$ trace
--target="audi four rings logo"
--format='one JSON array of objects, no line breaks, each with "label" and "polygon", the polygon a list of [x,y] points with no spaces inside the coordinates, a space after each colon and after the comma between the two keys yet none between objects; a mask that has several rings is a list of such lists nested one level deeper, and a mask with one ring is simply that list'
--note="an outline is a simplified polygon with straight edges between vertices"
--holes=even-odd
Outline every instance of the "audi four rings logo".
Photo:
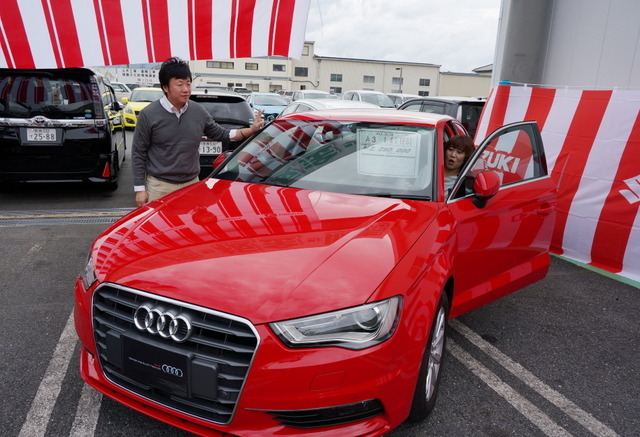
[{"label": "audi four rings logo", "polygon": [[177,377],[180,378],[183,376],[183,372],[181,369],[165,364],[162,365],[162,370],[163,372]]},{"label": "audi four rings logo", "polygon": [[145,331],[153,335],[158,335],[163,338],[169,338],[179,343],[185,342],[189,338],[192,333],[192,325],[190,319],[185,315],[166,310],[159,306],[154,306],[145,303],[136,309],[134,316],[134,322],[136,327],[141,331]]}]

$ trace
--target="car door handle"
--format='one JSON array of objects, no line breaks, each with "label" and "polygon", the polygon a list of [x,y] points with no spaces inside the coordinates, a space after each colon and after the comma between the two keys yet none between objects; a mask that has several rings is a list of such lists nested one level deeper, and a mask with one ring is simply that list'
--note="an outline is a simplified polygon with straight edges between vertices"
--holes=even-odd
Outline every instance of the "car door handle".
[{"label": "car door handle", "polygon": [[556,207],[555,204],[546,203],[546,202],[541,205],[541,207],[536,212],[540,215],[547,215],[554,211]]}]

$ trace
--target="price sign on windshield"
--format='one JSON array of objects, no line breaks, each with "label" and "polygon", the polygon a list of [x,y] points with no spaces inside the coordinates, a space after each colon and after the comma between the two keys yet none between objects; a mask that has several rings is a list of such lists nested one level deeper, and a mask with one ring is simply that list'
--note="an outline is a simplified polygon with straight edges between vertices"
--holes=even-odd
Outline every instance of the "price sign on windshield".
[{"label": "price sign on windshield", "polygon": [[358,150],[358,172],[364,174],[383,176],[408,177],[416,177],[418,172],[420,134],[415,132],[407,132],[370,129],[360,129],[357,136]]}]

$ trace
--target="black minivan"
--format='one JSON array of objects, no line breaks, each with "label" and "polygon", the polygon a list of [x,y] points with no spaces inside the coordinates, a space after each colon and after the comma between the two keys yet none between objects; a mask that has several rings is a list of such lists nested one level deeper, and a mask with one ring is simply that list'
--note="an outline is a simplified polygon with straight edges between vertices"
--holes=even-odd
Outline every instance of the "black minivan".
[{"label": "black minivan", "polygon": [[0,183],[31,181],[66,181],[75,180],[100,183],[108,189],[116,189],[121,165],[125,158],[126,145],[121,107],[109,82],[99,74],[86,68],[50,69],[12,69],[0,68]]},{"label": "black minivan", "polygon": [[482,111],[486,102],[486,98],[482,97],[460,97],[437,96],[433,97],[421,97],[409,100],[397,108],[400,110],[406,110],[449,115],[459,120],[468,132],[471,137],[474,137]]}]

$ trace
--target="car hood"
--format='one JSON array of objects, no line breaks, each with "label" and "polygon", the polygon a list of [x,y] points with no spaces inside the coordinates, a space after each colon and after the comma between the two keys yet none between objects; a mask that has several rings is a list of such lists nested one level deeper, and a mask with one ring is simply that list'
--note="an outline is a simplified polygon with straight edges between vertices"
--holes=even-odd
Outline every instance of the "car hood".
[{"label": "car hood", "polygon": [[151,103],[152,102],[136,102],[130,101],[126,104],[134,111],[140,111]]},{"label": "car hood", "polygon": [[437,214],[438,203],[350,195],[207,179],[199,183],[136,210],[116,223],[96,240],[92,254],[98,280],[127,286],[244,317],[257,324],[349,307],[365,303]]}]

